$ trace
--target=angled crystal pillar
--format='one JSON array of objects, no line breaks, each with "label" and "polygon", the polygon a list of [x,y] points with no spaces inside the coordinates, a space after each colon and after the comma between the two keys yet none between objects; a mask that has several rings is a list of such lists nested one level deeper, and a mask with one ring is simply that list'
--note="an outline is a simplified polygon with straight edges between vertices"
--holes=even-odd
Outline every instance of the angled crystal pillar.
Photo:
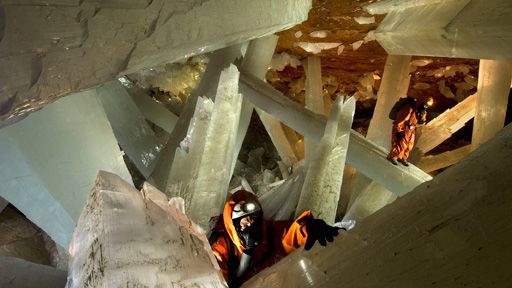
[{"label": "angled crystal pillar", "polygon": [[450,166],[455,164],[465,157],[471,153],[471,144],[459,148],[436,155],[431,155],[422,157],[416,164],[417,167],[428,173]]},{"label": "angled crystal pillar", "polygon": [[276,188],[269,191],[262,195],[259,199],[264,211],[266,218],[274,220],[289,220],[294,216],[306,175],[306,168],[301,160],[292,173],[285,181],[285,182]]},{"label": "angled crystal pillar", "polygon": [[475,109],[476,95],[471,95],[452,108],[447,110],[424,126],[418,126],[418,135],[413,152],[415,158],[428,152],[443,142],[460,129],[470,120],[474,117]]},{"label": "angled crystal pillar", "polygon": [[171,134],[178,120],[178,116],[177,116],[172,112],[165,107],[149,97],[144,90],[136,87],[124,87],[133,100],[139,109],[146,119],[158,126],[164,130],[168,133]]},{"label": "angled crystal pillar", "polygon": [[21,287],[27,288],[50,287],[65,287],[67,275],[66,271],[55,268],[51,266],[38,264],[21,259],[12,257],[0,256],[0,276],[0,287],[22,288]]},{"label": "angled crystal pillar", "polygon": [[[320,58],[316,56],[309,56],[304,62],[306,80],[305,78],[305,107],[310,110],[316,113],[321,115],[325,115],[323,94],[322,91],[321,62]],[[312,157],[317,148],[316,141],[305,138],[304,140],[305,148],[305,158],[307,163]]]},{"label": "angled crystal pillar", "polygon": [[242,55],[240,45],[234,45],[214,52],[210,55],[207,68],[202,77],[198,86],[191,94],[188,98],[177,122],[175,128],[172,132],[166,146],[162,151],[161,156],[151,176],[151,180],[161,191],[166,191],[168,184],[176,150],[187,135],[190,125],[191,120],[196,110],[196,105],[199,96],[214,99],[219,80],[219,76],[222,70],[230,65],[236,59]]},{"label": "angled crystal pillar", "polygon": [[[352,130],[349,142],[349,149],[347,153],[347,163],[359,170],[359,171],[398,195],[404,195],[420,184],[433,178],[413,165],[408,167],[392,165],[386,158],[388,152],[372,142],[366,139],[358,133]],[[319,141],[322,137],[327,121],[325,116],[314,113],[289,99],[281,93],[268,84],[246,73],[241,73],[240,78],[240,91],[257,107],[278,118],[291,128],[303,135]]]},{"label": "angled crystal pillar", "polygon": [[380,11],[373,9],[377,14],[386,10],[387,14],[375,32],[376,39],[389,54],[412,55],[425,55],[429,56],[507,60],[512,59],[512,37],[509,33],[512,21],[508,15],[512,10],[512,3],[507,0],[497,0],[490,3],[484,0],[415,1],[405,1],[397,0]]},{"label": "angled crystal pillar", "polygon": [[[290,142],[280,121],[260,109],[256,108],[256,111],[269,136],[284,164],[289,167],[294,166],[299,160],[296,150]],[[264,55],[265,63],[267,63],[265,70],[258,68],[257,73],[259,74],[250,73],[252,72],[243,66],[242,69],[244,73],[248,73],[253,75],[260,79],[265,80],[266,71],[274,53],[272,55],[266,54]],[[278,36],[273,36],[276,38],[270,38],[267,35],[266,40],[261,40],[259,46],[265,45],[265,48],[261,47],[258,49],[269,51],[272,45],[274,46],[274,51]],[[254,65],[250,63],[255,61],[249,58],[247,63],[244,61],[244,65]],[[244,103],[248,102],[244,96]],[[250,52],[249,48],[247,52]],[[246,56],[250,57],[252,56],[248,55]],[[276,43],[273,44],[274,40]]]},{"label": "angled crystal pillar", "polygon": [[472,151],[485,142],[493,138],[496,133],[503,128],[508,104],[508,97],[510,90],[510,81],[512,74],[511,61],[480,60],[478,80],[478,84],[474,123],[472,138]]},{"label": "angled crystal pillar", "polygon": [[401,87],[406,86],[408,87],[408,78],[411,56],[399,55],[388,55],[385,66],[379,90],[377,94],[377,100],[372,118],[368,130],[366,138],[374,142],[385,149],[389,149],[391,145],[391,131],[393,120],[389,119],[389,112],[398,99],[407,95],[400,93]]},{"label": "angled crystal pillar", "polygon": [[353,96],[344,102],[343,97],[338,97],[331,110],[326,126],[324,134],[309,162],[307,173],[295,214],[297,217],[306,210],[311,210],[316,217],[318,217],[331,224],[335,222],[336,213],[342,182],[346,156],[348,148],[351,127],[355,109],[355,104],[356,100]]},{"label": "angled crystal pillar", "polygon": [[88,193],[88,187],[92,186],[97,171],[101,169],[116,172],[128,181],[132,181],[107,118],[94,90],[88,90],[60,100],[35,113],[25,120],[0,130],[0,136],[3,147],[1,165],[5,170],[0,174],[2,178],[1,184],[6,186],[0,190],[0,195],[21,211],[34,223],[43,229],[58,243],[64,247],[68,245],[74,225],[85,203]]},{"label": "angled crystal pillar", "polygon": [[[278,40],[278,36],[274,35],[269,35],[264,37],[258,38],[250,41],[244,56],[241,69],[242,70],[264,80]],[[233,162],[232,169],[234,169],[236,161],[248,128],[254,108],[254,106],[244,97],[243,99],[235,147],[235,153],[236,157],[234,157]]]},{"label": "angled crystal pillar", "polygon": [[[393,121],[389,117],[389,112],[398,99],[406,96],[410,81],[409,70],[411,56],[399,55],[388,55],[386,62],[380,87],[377,96],[377,100],[366,138],[389,151],[391,144],[391,133]],[[388,204],[395,199],[393,193],[376,183],[372,183],[371,179],[359,173],[353,178],[351,198],[348,209],[344,219],[360,220]]]},{"label": "angled crystal pillar", "polygon": [[151,174],[162,149],[165,144],[163,140],[156,137],[153,131],[146,121],[144,116],[139,109],[122,84],[117,80],[106,83],[96,89],[97,96],[103,107],[111,125],[117,141],[123,150],[144,177],[148,178]]},{"label": "angled crystal pillar", "polygon": [[167,202],[166,196],[153,187],[145,185],[141,193],[115,174],[100,171],[83,211],[80,216],[69,250],[71,254],[67,287],[171,287],[176,286],[199,287],[226,287],[223,278],[203,231],[192,222],[175,206]]},{"label": "angled crystal pillar", "polygon": [[[281,121],[271,115],[258,107],[254,110],[256,110],[263,124],[282,161],[289,167],[296,165],[300,160],[294,148],[290,142],[282,125]],[[247,95],[242,90],[242,95]]]},{"label": "angled crystal pillar", "polygon": [[290,283],[296,287],[378,287],[391,282],[393,287],[421,287],[457,287],[461,286],[486,287],[506,287],[510,284],[509,262],[512,252],[510,240],[512,228],[510,204],[512,200],[510,171],[512,167],[512,154],[509,147],[512,142],[512,128],[510,124],[495,137],[456,165],[444,171],[431,181],[415,188],[413,192],[399,199],[368,218],[353,229],[338,236],[324,248],[317,244],[309,251],[299,249],[276,264],[251,278],[243,287],[285,287]]}]

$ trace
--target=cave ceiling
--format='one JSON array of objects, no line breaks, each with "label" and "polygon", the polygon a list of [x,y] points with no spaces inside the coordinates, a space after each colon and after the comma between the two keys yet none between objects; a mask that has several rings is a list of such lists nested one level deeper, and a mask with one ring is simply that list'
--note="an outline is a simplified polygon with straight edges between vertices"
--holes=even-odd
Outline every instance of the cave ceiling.
[{"label": "cave ceiling", "polygon": [[[372,31],[376,29],[386,15],[370,15],[362,8],[375,1],[331,0],[313,0],[313,6],[309,13],[308,20],[287,30],[277,33],[279,37],[276,54],[284,52],[295,56],[301,61],[312,55],[320,57],[324,90],[333,99],[338,95],[353,95],[357,92],[364,90],[361,83],[373,76],[372,93],[367,93],[358,97],[358,104],[354,124],[359,131],[364,133],[370,119],[384,67],[387,55],[386,51],[371,36]],[[476,91],[476,87],[478,72],[478,59],[465,59],[415,56],[411,59],[420,66],[411,66],[411,80],[407,94],[419,98],[433,96],[436,102],[432,110],[432,115],[436,115],[453,106]],[[299,90],[303,86],[295,84],[304,76],[304,70],[302,66],[293,67],[288,66],[283,70],[267,74],[267,80],[277,89],[298,102],[304,102],[303,93]],[[309,43],[340,43],[340,46],[324,50],[315,54],[304,50],[299,44],[300,42]],[[360,24],[356,21],[356,17],[375,17],[375,22],[368,24]],[[319,39],[318,35],[326,37]],[[344,49],[339,49],[342,44]]]}]

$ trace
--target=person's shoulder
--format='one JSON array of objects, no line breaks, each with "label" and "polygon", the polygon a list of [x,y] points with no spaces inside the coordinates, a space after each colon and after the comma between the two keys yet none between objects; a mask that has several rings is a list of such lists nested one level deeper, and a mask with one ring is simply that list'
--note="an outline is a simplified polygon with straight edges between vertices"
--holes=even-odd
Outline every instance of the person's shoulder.
[{"label": "person's shoulder", "polygon": [[209,223],[209,227],[208,231],[207,236],[208,239],[210,244],[212,244],[219,241],[219,239],[223,238],[225,242],[226,239],[224,239],[226,236],[229,237],[226,228],[224,224],[223,218],[219,216],[215,216],[210,219]]}]

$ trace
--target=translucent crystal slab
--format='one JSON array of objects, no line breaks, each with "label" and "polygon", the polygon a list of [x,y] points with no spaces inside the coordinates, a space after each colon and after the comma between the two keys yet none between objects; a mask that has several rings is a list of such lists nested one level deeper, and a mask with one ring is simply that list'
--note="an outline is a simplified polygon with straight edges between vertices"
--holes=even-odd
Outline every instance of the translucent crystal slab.
[{"label": "translucent crystal slab", "polygon": [[107,118],[94,90],[79,93],[60,100],[35,113],[23,121],[0,130],[0,138],[3,146],[1,165],[6,172],[0,174],[4,188],[0,192],[2,196],[26,215],[33,222],[44,230],[60,245],[67,248],[73,227],[85,203],[88,194],[98,170],[102,169],[115,172],[128,181],[132,181]]},{"label": "translucent crystal slab", "polygon": [[112,81],[97,88],[96,92],[108,118],[118,143],[126,154],[135,165],[144,177],[148,178],[154,169],[157,160],[164,145],[163,140],[156,137],[153,131],[146,121],[145,118],[123,85],[118,81]]},{"label": "translucent crystal slab", "polygon": [[161,104],[152,99],[141,89],[135,87],[131,87],[126,89],[146,119],[157,125],[168,133],[171,134],[178,120],[178,116],[177,116]]}]

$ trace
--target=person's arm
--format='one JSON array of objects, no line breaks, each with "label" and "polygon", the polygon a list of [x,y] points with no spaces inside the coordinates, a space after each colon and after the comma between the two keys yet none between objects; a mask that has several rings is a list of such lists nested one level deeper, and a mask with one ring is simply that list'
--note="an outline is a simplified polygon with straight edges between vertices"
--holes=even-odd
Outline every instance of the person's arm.
[{"label": "person's arm", "polygon": [[292,252],[296,249],[304,245],[304,250],[309,250],[317,240],[322,246],[326,246],[327,242],[332,242],[337,235],[340,228],[334,227],[327,224],[321,219],[315,219],[312,214],[311,211],[307,210],[300,215],[292,224],[286,232],[282,240],[282,244],[286,253],[288,254]]},{"label": "person's arm", "polygon": [[220,237],[211,245],[213,253],[219,265],[223,274],[225,280],[228,281],[228,262],[229,258],[228,243],[226,243],[226,241],[224,237]]},{"label": "person's arm", "polygon": [[411,107],[407,106],[398,111],[396,119],[394,123],[395,126],[397,131],[400,132],[404,131],[405,127],[405,122],[409,120],[411,113],[413,110]]},{"label": "person's arm", "polygon": [[419,120],[418,123],[421,124],[425,124],[427,120],[427,113],[426,110],[423,114],[422,112]]},{"label": "person's arm", "polygon": [[290,226],[286,232],[282,239],[282,244],[284,248],[286,253],[288,254],[292,252],[296,249],[302,246],[306,243],[308,234],[305,225],[308,220],[313,220],[314,218],[311,211],[307,210],[300,215]]}]

